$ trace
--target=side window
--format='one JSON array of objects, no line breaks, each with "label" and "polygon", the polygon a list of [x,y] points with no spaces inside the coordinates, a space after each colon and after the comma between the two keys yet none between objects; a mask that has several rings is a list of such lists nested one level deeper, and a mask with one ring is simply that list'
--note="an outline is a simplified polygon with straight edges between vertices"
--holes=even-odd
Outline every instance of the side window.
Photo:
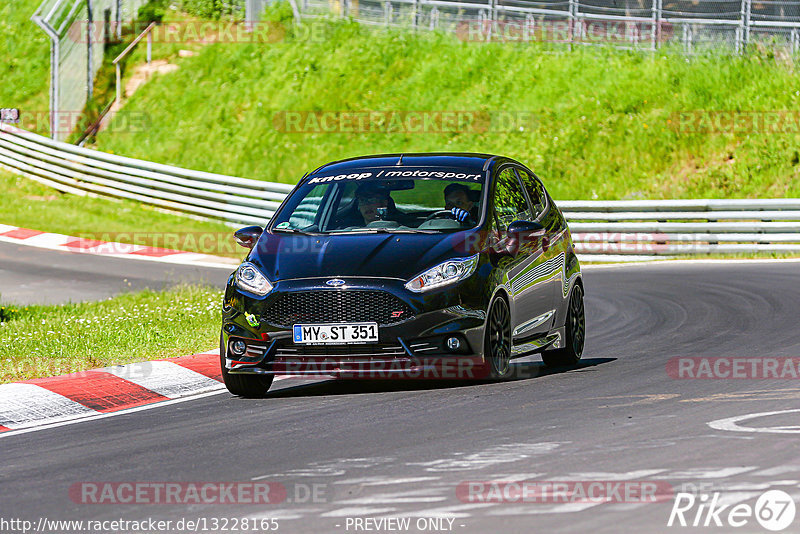
[{"label": "side window", "polygon": [[294,210],[289,219],[290,228],[306,228],[314,224],[317,216],[321,211],[319,208],[323,200],[326,191],[329,186],[326,184],[321,184],[313,188],[301,201]]},{"label": "side window", "polygon": [[529,220],[531,217],[526,198],[516,174],[512,168],[506,168],[500,172],[495,185],[495,198],[494,202],[496,215],[500,231],[505,231],[510,223],[516,220]]},{"label": "side window", "polygon": [[525,187],[532,205],[532,218],[535,219],[542,215],[547,206],[546,196],[541,182],[525,170],[521,169],[516,169]]}]

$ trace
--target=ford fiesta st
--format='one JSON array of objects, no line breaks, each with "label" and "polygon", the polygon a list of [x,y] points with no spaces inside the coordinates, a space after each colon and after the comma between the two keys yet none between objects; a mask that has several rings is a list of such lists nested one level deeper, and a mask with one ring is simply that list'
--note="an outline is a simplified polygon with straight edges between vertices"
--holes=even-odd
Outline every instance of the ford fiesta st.
[{"label": "ford fiesta st", "polygon": [[256,225],[235,232],[236,242],[252,250],[228,281],[224,299],[220,351],[222,374],[230,393],[253,398],[266,394],[276,374],[351,374],[368,376],[377,369],[412,370],[440,361],[479,362],[472,377],[503,379],[512,376],[511,358],[538,352],[547,366],[571,365],[581,358],[585,334],[582,276],[566,221],[539,179],[527,167],[509,158],[482,154],[401,154],[363,157],[326,164],[303,177],[279,208],[265,229]]}]

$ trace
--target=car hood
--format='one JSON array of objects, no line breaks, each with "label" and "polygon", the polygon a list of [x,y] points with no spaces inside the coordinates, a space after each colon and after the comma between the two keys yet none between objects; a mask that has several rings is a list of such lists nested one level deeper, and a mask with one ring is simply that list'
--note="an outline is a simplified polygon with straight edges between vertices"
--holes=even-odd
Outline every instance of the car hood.
[{"label": "car hood", "polygon": [[445,234],[397,234],[301,235],[264,233],[248,258],[272,281],[317,277],[344,277],[348,276],[398,278],[406,280],[441,262],[454,257],[465,257],[477,253],[478,233],[474,231]]}]

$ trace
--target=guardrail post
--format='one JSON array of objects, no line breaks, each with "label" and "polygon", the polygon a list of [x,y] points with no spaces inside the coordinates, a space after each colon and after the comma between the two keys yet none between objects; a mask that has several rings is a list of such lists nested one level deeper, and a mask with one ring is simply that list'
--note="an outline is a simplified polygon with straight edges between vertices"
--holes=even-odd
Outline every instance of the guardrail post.
[{"label": "guardrail post", "polygon": [[390,24],[392,16],[392,6],[391,2],[387,1],[385,2],[384,3],[384,25],[388,27]]},{"label": "guardrail post", "polygon": [[419,24],[420,8],[420,0],[414,0],[413,9],[413,28],[416,30]]},{"label": "guardrail post", "polygon": [[429,29],[432,31],[436,29],[438,24],[438,10],[435,6],[431,9],[430,16]]},{"label": "guardrail post", "polygon": [[798,33],[798,28],[791,29],[790,38],[790,51],[793,58],[797,55],[800,42],[800,33]]}]

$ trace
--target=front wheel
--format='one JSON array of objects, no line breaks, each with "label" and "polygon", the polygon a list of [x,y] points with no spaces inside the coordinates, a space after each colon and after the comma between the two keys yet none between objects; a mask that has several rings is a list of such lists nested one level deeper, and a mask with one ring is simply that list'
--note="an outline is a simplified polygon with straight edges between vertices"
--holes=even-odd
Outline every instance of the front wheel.
[{"label": "front wheel", "polygon": [[484,358],[486,373],[491,380],[502,380],[511,377],[511,331],[509,306],[504,298],[498,296],[492,304],[488,314],[484,337]]},{"label": "front wheel", "polygon": [[230,374],[226,367],[226,348],[221,334],[220,339],[220,362],[223,381],[226,387],[230,393],[247,398],[262,398],[266,395],[274,379],[273,375]]},{"label": "front wheel", "polygon": [[574,365],[580,360],[584,348],[585,332],[585,321],[583,295],[582,287],[576,283],[570,297],[565,329],[564,348],[542,352],[542,359],[547,366],[554,367]]}]

